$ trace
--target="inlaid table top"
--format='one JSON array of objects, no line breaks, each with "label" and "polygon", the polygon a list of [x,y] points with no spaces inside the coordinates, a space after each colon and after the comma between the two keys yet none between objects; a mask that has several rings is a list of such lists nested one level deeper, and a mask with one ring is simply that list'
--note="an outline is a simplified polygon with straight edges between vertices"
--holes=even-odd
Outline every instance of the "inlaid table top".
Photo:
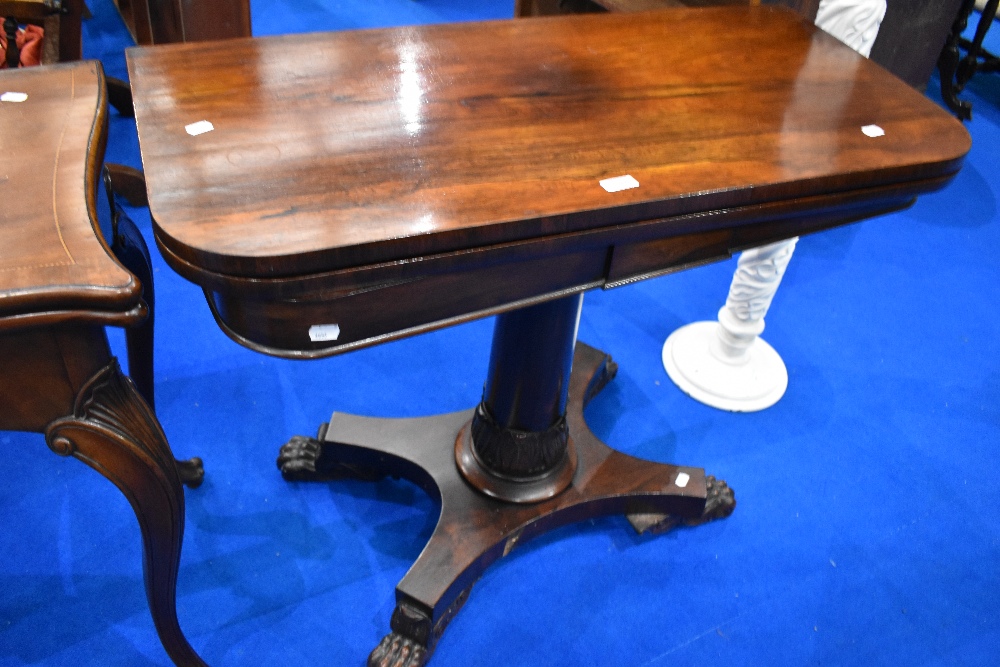
[{"label": "inlaid table top", "polygon": [[104,76],[98,62],[80,62],[71,64],[0,71],[0,136],[4,136],[0,159],[0,328],[14,323],[17,318],[45,316],[49,319],[100,319],[135,308],[141,299],[141,285],[114,259],[98,230],[94,192],[101,164],[107,112],[104,102]]},{"label": "inlaid table top", "polygon": [[[285,36],[129,50],[128,58],[150,205],[162,246],[183,261],[214,273],[259,277],[289,276],[640,221],[933,180],[955,173],[971,143],[960,124],[914,90],[785,9],[754,7],[580,16]],[[608,193],[599,182],[628,174],[639,187]],[[215,129],[192,137],[184,128],[206,120]],[[882,127],[883,137],[866,136],[863,126]]]}]

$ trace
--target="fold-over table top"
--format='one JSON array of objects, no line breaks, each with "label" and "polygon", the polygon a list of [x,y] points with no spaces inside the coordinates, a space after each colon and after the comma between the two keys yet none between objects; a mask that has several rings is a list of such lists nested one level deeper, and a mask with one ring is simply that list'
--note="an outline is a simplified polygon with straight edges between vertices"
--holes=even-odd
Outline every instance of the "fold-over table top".
[{"label": "fold-over table top", "polygon": [[0,71],[0,319],[48,313],[50,319],[86,319],[88,310],[104,318],[133,309],[139,302],[142,289],[131,273],[120,266],[98,236],[95,205],[96,187],[104,149],[106,114],[103,74],[99,62],[88,62]]},{"label": "fold-over table top", "polygon": [[[293,276],[657,218],[939,179],[957,171],[971,143],[966,130],[950,115],[879,67],[784,9],[754,7],[574,16],[288,36],[130,49],[128,55],[144,167],[158,239],[170,253],[204,271],[247,277]],[[639,186],[610,192],[600,182],[627,174]]]}]

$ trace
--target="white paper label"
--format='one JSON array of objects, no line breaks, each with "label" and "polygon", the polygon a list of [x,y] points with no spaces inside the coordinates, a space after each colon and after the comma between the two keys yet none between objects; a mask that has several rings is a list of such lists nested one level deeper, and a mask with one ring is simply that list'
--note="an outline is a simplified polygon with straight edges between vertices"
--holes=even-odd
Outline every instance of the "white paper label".
[{"label": "white paper label", "polygon": [[685,488],[690,480],[690,477],[687,473],[679,472],[675,480],[675,485],[679,488]]},{"label": "white paper label", "polygon": [[607,192],[611,193],[633,188],[639,187],[639,183],[635,178],[629,175],[620,176],[601,180],[600,184]]},{"label": "white paper label", "polygon": [[188,134],[192,136],[197,136],[214,130],[214,127],[212,123],[206,120],[196,122],[186,125],[185,129]]},{"label": "white paper label", "polygon": [[884,136],[886,132],[880,126],[873,124],[864,126],[861,129],[866,136],[874,138]]},{"label": "white paper label", "polygon": [[338,339],[340,332],[340,328],[338,324],[329,324],[325,325],[314,325],[309,328],[309,337],[312,342],[332,341]]},{"label": "white paper label", "polygon": [[26,101],[28,98],[28,94],[21,92],[14,92],[11,91],[0,94],[0,102],[13,102],[17,103]]}]

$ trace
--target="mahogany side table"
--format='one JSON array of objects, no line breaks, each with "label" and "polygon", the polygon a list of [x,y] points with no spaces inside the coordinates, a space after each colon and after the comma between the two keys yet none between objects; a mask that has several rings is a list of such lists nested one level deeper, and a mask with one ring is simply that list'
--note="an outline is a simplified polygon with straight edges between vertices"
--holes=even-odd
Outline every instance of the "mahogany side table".
[{"label": "mahogany side table", "polygon": [[281,449],[278,464],[290,481],[395,475],[410,478],[441,502],[439,523],[416,563],[397,587],[391,631],[369,657],[369,665],[422,665],[484,569],[530,538],[557,526],[604,514],[625,513],[640,531],[708,520],[733,511],[733,492],[699,468],[653,464],[613,451],[594,437],[583,420],[583,405],[614,376],[610,357],[575,341],[582,294],[729,256],[731,252],[904,208],[919,194],[943,187],[959,169],[971,140],[958,121],[889,74],[787,10],[755,7],[576,16],[323,34],[132,49],[128,57],[151,210],[159,248],[174,270],[202,287],[219,325],[236,341],[264,353],[294,358],[322,357],[499,312],[482,403],[468,411],[418,419],[374,419],[335,413],[314,438],[295,437]]},{"label": "mahogany side table", "polygon": [[[183,482],[195,487],[201,480],[200,459],[176,463],[152,407],[151,288],[123,266],[142,256],[141,238],[127,219],[116,219],[115,254],[100,232],[96,211],[97,191],[106,138],[107,105],[103,70],[98,62],[87,62],[0,71],[0,249],[0,419],[0,429],[42,432],[53,452],[81,460],[116,485],[131,503],[142,534],[145,587],[152,617],[164,648],[178,666],[204,666],[181,632],[176,615],[175,590],[184,524]],[[130,368],[137,382],[123,374],[108,345],[104,326],[128,327]]]}]

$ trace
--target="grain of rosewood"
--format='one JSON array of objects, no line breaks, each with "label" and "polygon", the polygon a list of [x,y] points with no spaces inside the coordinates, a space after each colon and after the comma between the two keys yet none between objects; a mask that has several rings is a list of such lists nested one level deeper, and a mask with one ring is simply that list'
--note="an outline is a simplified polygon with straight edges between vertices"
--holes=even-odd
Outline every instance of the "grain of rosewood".
[{"label": "grain of rosewood", "polygon": [[[941,187],[956,172],[969,145],[968,133],[952,118],[901,82],[785,9],[757,7],[578,16],[297,36],[135,49],[128,54],[144,163],[159,246],[174,269],[205,288],[221,325],[237,340],[266,352],[290,356],[319,356],[601,285],[616,284],[726,255],[734,249],[848,222],[907,206],[916,195]],[[336,346],[309,340],[308,325],[340,321],[343,336]],[[641,187],[606,193],[599,180],[628,173]],[[183,128],[203,119],[216,129],[193,138]],[[453,290],[461,273],[479,284],[470,294]],[[875,123],[886,129],[885,137],[869,138],[860,128]],[[382,314],[361,323],[355,313]],[[403,289],[416,301],[399,301]]]},{"label": "grain of rosewood", "polygon": [[[307,35],[133,49],[128,54],[151,205],[163,243],[181,258],[214,272],[262,277],[295,275],[628,222],[932,178],[955,172],[969,142],[964,131],[917,93],[789,11],[757,7],[580,16]],[[642,186],[610,195],[597,184],[600,179],[630,172]],[[214,123],[213,131],[193,138],[183,128],[200,119]],[[888,134],[875,142],[859,131],[867,123],[880,123]]]}]

